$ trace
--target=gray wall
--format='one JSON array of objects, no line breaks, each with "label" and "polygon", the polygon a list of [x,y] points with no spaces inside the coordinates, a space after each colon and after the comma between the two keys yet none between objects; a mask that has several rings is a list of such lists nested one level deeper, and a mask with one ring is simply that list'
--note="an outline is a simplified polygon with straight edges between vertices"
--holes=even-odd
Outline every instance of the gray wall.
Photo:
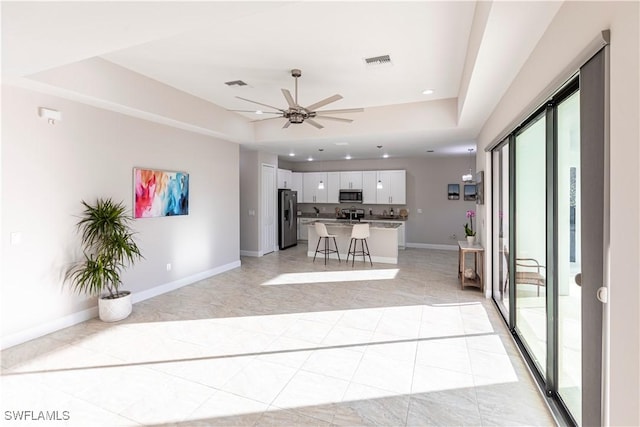
[{"label": "gray wall", "polygon": [[[299,172],[322,171],[378,170],[406,169],[407,203],[406,207],[409,211],[409,217],[406,224],[407,242],[416,244],[455,245],[457,239],[463,239],[464,233],[463,225],[467,220],[465,215],[467,210],[473,210],[477,207],[474,202],[466,202],[461,199],[453,201],[447,199],[447,184],[458,183],[462,192],[463,186],[461,176],[469,170],[469,156],[456,156],[454,157],[408,158],[365,160],[302,162],[280,162],[280,167]],[[389,211],[390,205],[371,205],[375,213],[381,213],[383,209]],[[340,205],[325,204],[317,207],[324,207],[326,212],[333,212],[335,207]],[[304,211],[311,212],[313,205],[301,204]],[[418,209],[422,209],[422,213],[418,214]],[[400,208],[394,205],[394,210]],[[450,237],[456,234],[456,238]]]},{"label": "gray wall", "polygon": [[[123,276],[124,288],[135,292],[151,292],[159,286],[181,281],[239,263],[239,148],[237,144],[181,130],[51,96],[3,85],[2,90],[2,110],[2,266],[1,273],[2,299],[1,303],[2,338],[36,328],[42,328],[97,305],[95,298],[74,294],[62,283],[61,272],[68,263],[79,257],[79,242],[74,225],[82,209],[81,200],[93,201],[100,196],[124,201],[130,210],[133,203],[132,168],[137,167],[185,171],[190,174],[190,211],[188,216],[141,219],[132,222],[145,258]],[[63,120],[53,126],[37,116],[38,106],[44,106],[61,111]],[[22,245],[10,245],[10,232],[22,232]],[[166,271],[166,263],[172,263],[172,271]]]},{"label": "gray wall", "polygon": [[[259,193],[260,171],[257,151],[250,151],[240,150],[240,157],[240,250],[244,251],[257,252],[259,249],[259,208],[260,204]],[[249,215],[249,211],[254,211],[255,215]]]}]

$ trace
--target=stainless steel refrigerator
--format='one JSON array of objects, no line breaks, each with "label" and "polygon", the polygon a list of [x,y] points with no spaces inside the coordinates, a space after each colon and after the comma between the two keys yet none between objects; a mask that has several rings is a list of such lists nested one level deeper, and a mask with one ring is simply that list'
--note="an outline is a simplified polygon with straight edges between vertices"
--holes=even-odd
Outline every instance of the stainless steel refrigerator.
[{"label": "stainless steel refrigerator", "polygon": [[286,189],[280,189],[278,192],[278,242],[280,250],[297,245],[297,191],[294,191]]}]

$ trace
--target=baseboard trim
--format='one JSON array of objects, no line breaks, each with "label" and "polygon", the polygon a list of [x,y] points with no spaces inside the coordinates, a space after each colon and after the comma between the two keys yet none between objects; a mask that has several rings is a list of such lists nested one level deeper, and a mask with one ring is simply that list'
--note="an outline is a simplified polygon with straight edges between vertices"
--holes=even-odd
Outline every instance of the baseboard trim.
[{"label": "baseboard trim", "polygon": [[96,306],[49,321],[45,324],[37,326],[3,337],[0,345],[0,349],[3,350],[43,336],[74,325],[91,319],[98,316],[98,307]]},{"label": "baseboard trim", "polygon": [[134,304],[172,291],[180,288],[233,269],[241,266],[241,261],[239,260],[233,262],[183,278],[178,280],[154,287],[150,289],[132,294],[132,300]]},{"label": "baseboard trim", "polygon": [[263,253],[260,251],[252,251],[240,250],[240,255],[242,256],[255,257],[259,257],[263,256]]},{"label": "baseboard trim", "polygon": [[[0,343],[0,351],[60,330],[94,318],[98,316],[98,309],[96,304],[96,306],[49,321],[42,325],[40,325],[3,337]],[[132,294],[132,301],[135,303],[172,291],[199,281],[214,276],[241,266],[241,261],[239,260],[208,270],[168,283],[154,287],[150,289],[138,292]]]},{"label": "baseboard trim", "polygon": [[417,243],[407,243],[406,246],[408,248],[432,249],[439,250],[444,250],[457,251],[459,246],[455,245],[435,244]]}]

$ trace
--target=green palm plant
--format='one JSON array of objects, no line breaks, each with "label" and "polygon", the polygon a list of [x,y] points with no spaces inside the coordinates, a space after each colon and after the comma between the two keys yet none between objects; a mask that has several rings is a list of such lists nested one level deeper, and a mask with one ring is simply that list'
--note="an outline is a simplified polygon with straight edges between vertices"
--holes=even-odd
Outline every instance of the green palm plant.
[{"label": "green palm plant", "polygon": [[87,293],[93,295],[99,295],[106,289],[109,295],[105,298],[115,299],[119,297],[119,287],[122,283],[120,276],[123,270],[143,257],[134,239],[134,233],[129,224],[131,218],[126,215],[126,209],[123,203],[115,203],[110,199],[98,199],[94,206],[82,201],[85,209],[77,224],[81,237],[84,259],[74,264],[66,271],[65,278],[69,280],[74,290],[80,293]]}]

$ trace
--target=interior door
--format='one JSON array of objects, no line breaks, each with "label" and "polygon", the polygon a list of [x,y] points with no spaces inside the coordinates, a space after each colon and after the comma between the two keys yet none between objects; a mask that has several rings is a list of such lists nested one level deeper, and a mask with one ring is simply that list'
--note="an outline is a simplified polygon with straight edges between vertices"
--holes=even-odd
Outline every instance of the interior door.
[{"label": "interior door", "polygon": [[276,223],[276,202],[277,198],[276,187],[276,173],[274,165],[263,164],[261,176],[262,183],[261,188],[261,244],[260,251],[263,255],[274,251],[276,243],[277,228]]}]

